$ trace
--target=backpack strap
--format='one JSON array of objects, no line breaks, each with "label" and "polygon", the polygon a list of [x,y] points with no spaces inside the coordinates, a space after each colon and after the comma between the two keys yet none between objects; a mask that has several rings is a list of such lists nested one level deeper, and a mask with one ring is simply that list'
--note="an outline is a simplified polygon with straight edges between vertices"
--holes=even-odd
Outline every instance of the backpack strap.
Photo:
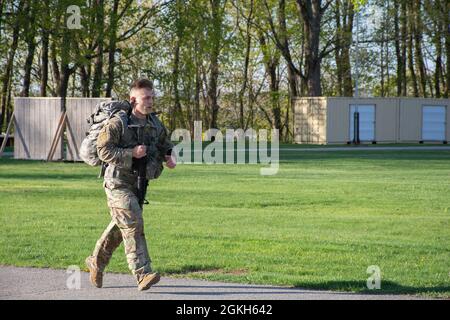
[{"label": "backpack strap", "polygon": [[122,135],[126,134],[125,133],[126,128],[128,127],[129,119],[132,109],[131,104],[127,101],[123,101],[115,103],[124,103],[129,105],[129,107],[128,111],[122,110],[124,109],[119,109],[119,108],[115,110],[110,114],[109,119],[110,119],[115,116],[116,117],[118,117],[122,124]]},{"label": "backpack strap", "polygon": [[129,118],[129,113],[122,111],[118,112],[117,111],[117,116],[120,120],[122,124],[122,137],[125,133],[126,128],[128,128]]},{"label": "backpack strap", "polygon": [[161,121],[158,116],[159,112],[152,112],[149,117],[151,118],[151,120],[155,122],[158,126],[163,127],[164,127]]}]

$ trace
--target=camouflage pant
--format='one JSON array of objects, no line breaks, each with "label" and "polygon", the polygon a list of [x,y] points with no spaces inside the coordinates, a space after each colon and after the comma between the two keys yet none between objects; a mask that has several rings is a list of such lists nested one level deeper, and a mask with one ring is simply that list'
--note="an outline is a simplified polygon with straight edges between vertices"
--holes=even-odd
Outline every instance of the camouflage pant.
[{"label": "camouflage pant", "polygon": [[144,231],[144,226],[142,214],[142,209],[139,207],[137,198],[134,193],[128,190],[113,190],[105,188],[108,198],[112,220],[105,230],[100,238],[97,242],[93,254],[94,261],[99,271],[103,272],[110,260],[113,253],[123,240],[129,269],[135,275],[137,282],[145,274],[151,272],[151,260],[149,256]]}]

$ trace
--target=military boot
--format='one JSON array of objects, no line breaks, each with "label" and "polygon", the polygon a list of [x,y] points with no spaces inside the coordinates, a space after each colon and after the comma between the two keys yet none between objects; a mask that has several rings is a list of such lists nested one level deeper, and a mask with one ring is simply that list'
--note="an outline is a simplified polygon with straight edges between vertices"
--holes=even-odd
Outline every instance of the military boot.
[{"label": "military boot", "polygon": [[143,290],[147,290],[153,285],[159,282],[160,281],[160,277],[159,273],[149,273],[142,275],[142,276],[138,282],[138,290],[143,291]]},{"label": "military boot", "polygon": [[102,288],[103,277],[103,273],[99,271],[98,270],[95,265],[92,259],[94,257],[90,256],[88,257],[87,257],[85,261],[86,265],[89,270],[90,274],[90,281],[92,285],[98,288]]}]

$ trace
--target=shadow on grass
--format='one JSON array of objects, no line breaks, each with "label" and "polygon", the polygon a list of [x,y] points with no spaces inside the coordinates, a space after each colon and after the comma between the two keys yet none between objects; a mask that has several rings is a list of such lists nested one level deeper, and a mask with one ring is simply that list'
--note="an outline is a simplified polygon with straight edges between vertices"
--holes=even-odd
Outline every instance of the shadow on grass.
[{"label": "shadow on grass", "polygon": [[[326,291],[339,291],[345,293],[379,295],[420,295],[432,294],[441,296],[450,297],[450,285],[445,285],[432,287],[418,286],[405,286],[392,281],[382,281],[380,290],[369,290],[364,281],[326,281],[328,282],[308,283],[296,282],[289,288],[296,289]],[[185,276],[189,277],[194,274],[202,274],[207,277],[215,274],[236,276],[245,275],[248,270],[225,270],[218,266],[207,265],[185,265],[175,268],[164,270],[163,274],[166,276]],[[247,288],[252,286],[246,285]],[[273,288],[271,284],[269,288]],[[254,288],[262,288],[258,286]]]},{"label": "shadow on grass", "polygon": [[190,273],[200,273],[198,272],[212,273],[217,272],[222,269],[218,266],[206,265],[184,265],[182,266],[170,268],[166,268],[164,271],[164,275],[170,276],[173,275],[186,275]]},{"label": "shadow on grass", "polygon": [[407,294],[411,295],[420,294],[440,294],[450,297],[450,286],[438,286],[434,287],[414,286],[406,286],[390,281],[382,281],[380,289],[369,290],[363,281],[329,281],[315,284],[307,283],[295,283],[293,287],[297,288],[319,290],[344,291],[349,291],[361,294],[377,294],[381,295],[392,294]]}]

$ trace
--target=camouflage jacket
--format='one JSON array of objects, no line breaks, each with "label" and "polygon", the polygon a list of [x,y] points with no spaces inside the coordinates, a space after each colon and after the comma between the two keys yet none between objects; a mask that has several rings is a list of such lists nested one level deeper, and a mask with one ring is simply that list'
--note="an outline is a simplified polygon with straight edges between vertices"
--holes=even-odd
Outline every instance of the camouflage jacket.
[{"label": "camouflage jacket", "polygon": [[[127,127],[124,131],[122,127],[122,122],[119,116],[113,116],[100,132],[97,141],[97,150],[99,158],[103,161],[109,164],[105,172],[105,186],[110,189],[123,188],[134,190],[136,189],[137,175],[132,168],[133,164],[132,150],[138,144],[136,130]],[[138,119],[132,113],[129,118],[128,125],[145,123],[144,134],[144,143],[147,147],[147,180],[155,179],[159,177],[163,169],[163,163],[165,155],[169,153],[173,146],[168,135],[167,130],[156,115],[148,115],[147,121]]]}]

